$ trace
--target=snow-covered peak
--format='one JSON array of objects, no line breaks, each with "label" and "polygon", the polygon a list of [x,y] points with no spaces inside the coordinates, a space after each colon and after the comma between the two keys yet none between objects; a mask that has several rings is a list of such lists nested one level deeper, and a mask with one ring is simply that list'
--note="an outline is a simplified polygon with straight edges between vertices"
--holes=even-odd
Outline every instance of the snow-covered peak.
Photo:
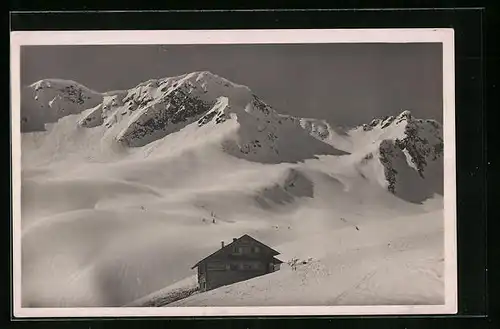
[{"label": "snow-covered peak", "polygon": [[[140,83],[128,91],[131,93],[139,91],[143,93],[148,90],[151,91],[158,88],[163,92],[171,91],[175,89],[187,88],[191,92],[206,93],[210,90],[210,96],[220,93],[227,94],[228,89],[244,90],[247,92],[251,92],[248,87],[234,83],[209,71],[196,71],[176,76],[175,76],[158,79],[151,79]],[[227,91],[223,92],[224,88]]]},{"label": "snow-covered peak", "polygon": [[68,79],[46,78],[47,79],[42,79],[31,84],[28,86],[36,90],[38,90],[48,88],[63,88],[67,86],[73,86],[81,88],[87,90],[91,91],[90,90],[89,88],[73,80]]},{"label": "snow-covered peak", "polygon": [[22,131],[40,130],[44,130],[45,124],[55,122],[59,119],[67,115],[78,114],[87,109],[95,106],[103,101],[103,95],[81,84],[71,80],[55,79],[43,79],[23,88],[21,100],[21,125]]},{"label": "snow-covered peak", "polygon": [[159,79],[153,79],[143,82],[128,90],[105,96],[102,103],[84,114],[80,122],[81,126],[90,128],[102,125],[113,131],[119,141],[128,146],[142,146],[176,131],[197,120],[214,106],[220,97],[226,97],[231,100],[232,106],[243,107],[251,101],[252,95],[248,87],[235,84],[207,71],[200,71]]},{"label": "snow-covered peak", "polygon": [[404,121],[408,121],[412,119],[411,112],[406,110],[395,116],[387,116],[380,118],[374,118],[371,122],[367,123],[355,128],[355,129],[361,129],[364,131],[370,131],[375,128],[384,129],[392,125],[397,125]]},{"label": "snow-covered peak", "polygon": [[402,120],[407,119],[407,120],[412,118],[412,114],[410,110],[403,110],[397,117],[398,120]]},{"label": "snow-covered peak", "polygon": [[300,119],[281,115],[256,95],[246,86],[240,85],[207,71],[197,71],[178,76],[146,81],[127,91],[105,97],[102,103],[84,113],[79,122],[80,126],[90,128],[104,126],[108,136],[112,136],[124,147],[141,147],[180,131],[188,127],[193,139],[198,134],[204,134],[207,140],[216,139],[226,153],[253,161],[271,163],[300,161],[321,154],[344,154],[346,153],[314,138],[301,126]]},{"label": "snow-covered peak", "polygon": [[435,120],[415,118],[410,111],[404,110],[399,115],[373,119],[370,123],[353,129],[348,132],[351,147],[350,151],[358,155],[353,164],[363,176],[377,182],[385,187],[390,191],[408,200],[421,202],[427,198],[431,197],[432,193],[442,194],[443,138],[442,125]]},{"label": "snow-covered peak", "polygon": [[242,87],[248,89],[248,87],[241,85],[235,83],[225,78],[213,73],[209,71],[197,71],[189,73],[176,77],[180,80],[187,80],[193,82],[203,83],[222,84],[228,84],[234,87]]},{"label": "snow-covered peak", "polygon": [[396,116],[387,116],[380,118],[375,118],[369,123],[351,129],[348,133],[352,138],[354,143],[353,147],[357,149],[363,145],[368,145],[370,142],[381,141],[385,139],[390,139],[405,138],[409,130],[412,130],[412,127],[418,126],[424,130],[436,134],[441,134],[441,124],[435,120],[429,119],[423,119],[415,118],[409,110],[405,110]]}]

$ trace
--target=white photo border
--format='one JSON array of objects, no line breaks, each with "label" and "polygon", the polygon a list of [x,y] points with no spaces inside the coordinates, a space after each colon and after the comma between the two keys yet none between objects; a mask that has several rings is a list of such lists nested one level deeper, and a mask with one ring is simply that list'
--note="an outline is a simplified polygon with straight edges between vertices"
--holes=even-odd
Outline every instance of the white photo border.
[{"label": "white photo border", "polygon": [[[456,202],[455,87],[454,42],[454,30],[450,28],[422,29],[284,29],[262,30],[163,30],[121,31],[15,31],[10,34],[11,106],[12,183],[12,211],[13,245],[12,249],[13,315],[17,318],[129,317],[154,317],[253,316],[290,316],[379,315],[454,314],[458,311],[457,279]],[[445,301],[444,305],[388,305],[366,306],[293,306],[279,307],[275,306],[257,307],[169,307],[155,308],[151,307],[91,308],[23,308],[21,302],[21,169],[20,112],[20,47],[27,45],[140,45],[223,44],[293,44],[307,43],[442,43],[443,83],[444,173],[444,191]]]}]

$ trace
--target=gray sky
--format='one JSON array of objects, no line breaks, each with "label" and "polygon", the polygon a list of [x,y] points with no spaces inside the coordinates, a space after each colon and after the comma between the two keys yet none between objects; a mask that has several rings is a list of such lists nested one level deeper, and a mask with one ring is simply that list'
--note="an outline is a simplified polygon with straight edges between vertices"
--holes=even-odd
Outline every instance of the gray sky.
[{"label": "gray sky", "polygon": [[442,122],[442,45],[429,44],[300,44],[278,45],[186,45],[60,46],[23,46],[21,50],[21,84],[26,85],[44,78],[58,78],[75,80],[94,90],[103,91],[131,88],[145,80],[183,74],[194,71],[207,70],[237,83],[247,85],[261,98],[282,113],[326,119],[336,125],[355,125],[368,122],[375,117],[398,114],[402,108],[411,109],[415,116],[423,118],[432,118]]}]

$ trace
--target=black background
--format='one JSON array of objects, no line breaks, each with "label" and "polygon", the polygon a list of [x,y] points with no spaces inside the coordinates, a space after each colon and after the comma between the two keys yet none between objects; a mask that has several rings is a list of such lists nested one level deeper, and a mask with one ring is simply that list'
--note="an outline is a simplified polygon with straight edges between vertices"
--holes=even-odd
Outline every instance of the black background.
[{"label": "black background", "polygon": [[[10,12],[10,30],[128,30],[151,29],[206,29],[363,28],[428,28],[451,27],[455,29],[457,165],[459,298],[459,314],[451,316],[373,317],[355,317],[259,319],[255,318],[193,319],[152,318],[140,319],[55,319],[25,320],[12,318],[11,280],[2,280],[2,320],[6,325],[1,327],[76,328],[141,327],[145,325],[156,327],[173,327],[178,326],[212,328],[257,328],[292,327],[301,328],[305,326],[353,328],[375,327],[380,328],[460,327],[467,328],[500,327],[495,317],[500,308],[495,295],[487,292],[499,291],[497,282],[493,279],[493,270],[498,270],[498,249],[493,246],[498,240],[494,234],[495,219],[500,217],[493,214],[495,203],[490,201],[488,208],[487,196],[492,201],[495,184],[493,182],[493,137],[495,133],[496,109],[500,110],[497,99],[498,79],[492,74],[498,65],[498,47],[492,27],[498,20],[496,8],[426,9],[398,10],[339,10],[240,11],[100,12]],[[6,262],[11,256],[11,229],[9,221],[2,221],[3,247]],[[50,8],[50,3],[43,3],[44,8],[36,8],[24,1],[17,1],[13,10],[54,10],[73,9],[61,5]],[[3,266],[6,277],[11,278],[11,267]],[[109,9],[102,6],[82,7],[74,9]],[[356,1],[349,4],[356,6]]]}]

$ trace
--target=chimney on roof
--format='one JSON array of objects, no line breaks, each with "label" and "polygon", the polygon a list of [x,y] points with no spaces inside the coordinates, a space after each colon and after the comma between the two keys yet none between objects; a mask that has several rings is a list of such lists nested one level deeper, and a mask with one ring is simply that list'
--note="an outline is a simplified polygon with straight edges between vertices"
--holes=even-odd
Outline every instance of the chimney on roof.
[{"label": "chimney on roof", "polygon": [[237,238],[233,238],[233,242],[237,240]]},{"label": "chimney on roof", "polygon": [[221,241],[221,249],[224,248],[224,241]]}]

